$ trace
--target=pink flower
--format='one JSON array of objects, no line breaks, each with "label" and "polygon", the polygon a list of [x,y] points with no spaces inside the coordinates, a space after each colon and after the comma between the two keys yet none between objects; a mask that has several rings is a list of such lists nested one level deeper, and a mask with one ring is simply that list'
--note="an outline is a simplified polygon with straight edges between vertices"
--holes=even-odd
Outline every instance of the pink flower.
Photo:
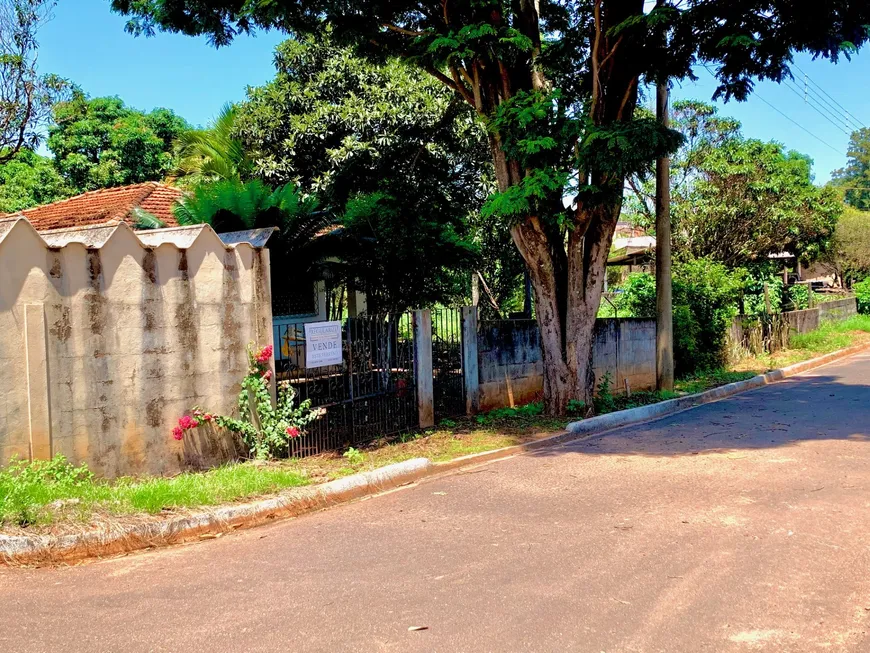
[{"label": "pink flower", "polygon": [[190,416],[186,415],[179,419],[178,426],[183,430],[187,430],[193,428],[199,424]]},{"label": "pink flower", "polygon": [[208,413],[206,413],[202,415],[202,420],[206,422],[209,422],[213,420],[213,416]]},{"label": "pink flower", "polygon": [[300,434],[300,432],[298,428],[294,426],[289,426],[286,430],[287,435],[292,438],[298,437]]},{"label": "pink flower", "polygon": [[269,361],[273,353],[273,349],[272,345],[268,345],[261,349],[255,357],[255,360],[259,363],[265,363]]},{"label": "pink flower", "polygon": [[183,439],[183,431],[181,427],[177,426],[173,429],[172,433],[174,438],[174,439],[179,441]]},{"label": "pink flower", "polygon": [[269,381],[272,377],[272,372],[271,370],[267,370],[263,373],[262,377],[264,380]]},{"label": "pink flower", "polygon": [[195,420],[197,419],[192,419],[191,422],[191,428],[195,428],[199,426],[199,421]]},{"label": "pink flower", "polygon": [[198,409],[194,409],[196,410],[193,410],[193,414],[195,417],[199,417],[202,415],[202,411]]}]

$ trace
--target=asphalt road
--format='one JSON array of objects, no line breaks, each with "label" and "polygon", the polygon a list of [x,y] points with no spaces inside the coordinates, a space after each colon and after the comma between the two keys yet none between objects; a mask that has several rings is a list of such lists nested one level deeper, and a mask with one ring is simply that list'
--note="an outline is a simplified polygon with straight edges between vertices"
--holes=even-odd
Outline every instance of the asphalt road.
[{"label": "asphalt road", "polygon": [[541,651],[640,652],[644,651],[870,651],[870,356],[862,356],[817,372],[641,426],[627,428],[575,444],[480,466],[364,501],[215,540],[70,568],[0,571],[0,651],[185,651]]}]

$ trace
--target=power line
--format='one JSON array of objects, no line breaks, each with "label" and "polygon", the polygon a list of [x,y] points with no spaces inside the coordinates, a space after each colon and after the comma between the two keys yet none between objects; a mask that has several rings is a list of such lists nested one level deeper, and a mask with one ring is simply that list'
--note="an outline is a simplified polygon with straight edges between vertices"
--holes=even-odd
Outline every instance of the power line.
[{"label": "power line", "polygon": [[[754,95],[759,99],[785,118],[805,132],[837,153],[843,156],[847,156],[847,155],[830,144],[793,119],[755,92]],[[715,78],[715,74],[705,65],[701,65],[715,81],[719,81]]]},{"label": "power line", "polygon": [[776,107],[761,96],[756,91],[755,96],[776,111],[781,115],[801,129],[811,136],[827,146],[840,155],[847,156],[845,153],[839,150],[826,141],[819,137]]},{"label": "power line", "polygon": [[856,123],[862,127],[866,126],[854,116],[821,87],[818,83],[811,79],[808,74],[804,71],[796,64],[793,66],[804,75],[806,79],[819,88],[819,90],[840,108],[844,113],[852,118]]},{"label": "power line", "polygon": [[851,136],[853,129],[848,129],[841,124],[837,122],[814,103],[810,101],[808,97],[805,97],[789,83],[784,81],[783,84],[785,86],[800,98],[804,99],[804,103],[811,107],[829,122],[848,136]]},{"label": "power line", "polygon": [[851,132],[862,128],[862,125],[835,107],[823,97],[816,90],[805,83],[805,96],[809,96],[816,101],[825,105],[825,109],[830,111],[837,119],[842,121]]}]

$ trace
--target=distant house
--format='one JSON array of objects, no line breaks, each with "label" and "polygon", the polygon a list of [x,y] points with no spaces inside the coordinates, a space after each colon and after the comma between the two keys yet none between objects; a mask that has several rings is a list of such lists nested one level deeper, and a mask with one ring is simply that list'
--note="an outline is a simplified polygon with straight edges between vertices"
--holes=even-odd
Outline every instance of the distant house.
[{"label": "distant house", "polygon": [[172,210],[173,203],[184,195],[184,190],[158,182],[145,182],[126,186],[102,189],[88,192],[60,201],[3,215],[0,218],[25,217],[37,231],[93,226],[113,222],[124,222],[135,228],[137,221],[136,208],[155,216],[168,227],[177,226]]}]

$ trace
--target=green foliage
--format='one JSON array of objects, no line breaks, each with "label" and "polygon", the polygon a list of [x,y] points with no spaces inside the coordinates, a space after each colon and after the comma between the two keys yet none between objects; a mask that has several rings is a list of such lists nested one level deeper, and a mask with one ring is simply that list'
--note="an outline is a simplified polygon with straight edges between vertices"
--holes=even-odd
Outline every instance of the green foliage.
[{"label": "green foliage", "polygon": [[398,312],[412,307],[429,306],[439,303],[451,303],[466,294],[466,283],[477,257],[477,249],[468,239],[467,229],[458,217],[431,204],[418,204],[414,196],[392,195],[376,192],[348,200],[341,221],[342,227],[340,251],[341,259],[360,288],[365,291],[368,310],[373,313]]},{"label": "green foliage", "polygon": [[870,314],[870,277],[868,277],[863,280],[852,285],[852,290],[857,298],[858,311],[862,314]]},{"label": "green foliage", "polygon": [[54,124],[49,127],[48,147],[54,155],[56,167],[65,180],[78,192],[95,189],[163,179],[174,166],[172,152],[174,140],[189,127],[185,121],[168,109],[156,109],[148,113],[129,108],[118,97],[90,98],[77,91],[70,100],[56,104],[53,111]]},{"label": "green foliage", "polygon": [[543,413],[543,404],[539,402],[533,402],[528,404],[512,407],[499,408],[480,414],[475,417],[475,421],[481,425],[491,425],[501,421],[537,417]]},{"label": "green foliage", "polygon": [[94,478],[85,464],[77,466],[71,464],[60,454],[50,461],[12,461],[7,468],[0,468],[0,526],[13,525],[23,527],[47,524],[59,518],[64,518],[87,523],[94,513],[126,514],[140,512],[155,513],[174,508],[193,508],[205,505],[212,505],[308,484],[310,479],[294,470],[278,467],[255,466],[247,464],[231,464],[204,472],[187,472],[168,478],[156,477],[137,479],[126,477],[110,482]]},{"label": "green foliage", "polygon": [[189,129],[183,131],[175,137],[174,145],[177,169],[182,184],[193,185],[222,180],[235,181],[246,181],[252,176],[253,163],[241,140],[236,137],[235,126],[238,110],[235,105],[227,103],[222,108],[218,115],[207,129]]},{"label": "green foliage", "polygon": [[790,305],[785,306],[785,310],[804,310],[809,308],[810,298],[810,291],[807,285],[799,284],[788,287],[788,301]]},{"label": "green foliage", "polygon": [[304,193],[314,194],[338,217],[341,266],[332,266],[333,279],[347,278],[366,293],[369,313],[453,302],[468,295],[470,273],[475,262],[497,271],[503,253],[496,245],[478,259],[476,241],[485,249],[491,241],[489,231],[477,236],[475,217],[489,189],[490,167],[484,132],[469,113],[441,84],[396,58],[371,62],[334,38],[329,28],[320,33],[286,41],[276,48],[276,78],[265,86],[249,89],[247,101],[238,107],[234,132],[252,154],[254,174],[270,183],[295,182]]},{"label": "green foliage", "polygon": [[852,132],[847,150],[849,158],[845,167],[835,171],[832,175],[832,184],[843,188],[842,192],[846,203],[850,206],[863,211],[870,211],[870,128],[862,128]]},{"label": "green foliage", "polygon": [[853,280],[863,278],[870,274],[870,211],[863,211],[847,206],[836,226],[831,245],[823,259],[829,268],[847,285]]},{"label": "green foliage", "polygon": [[237,179],[201,183],[174,205],[173,212],[180,225],[208,223],[218,232],[274,227],[278,229],[269,242],[273,296],[286,292],[292,278],[294,288],[304,288],[311,283],[327,259],[338,252],[335,235],[329,231],[330,216],[318,209],[318,203],[315,198],[303,196],[295,185],[289,183],[274,190],[258,180],[243,183]]},{"label": "green foliage", "polygon": [[585,416],[586,411],[587,407],[585,402],[579,400],[573,399],[569,399],[567,406],[567,412],[568,416],[579,417]]},{"label": "green foliage", "polygon": [[20,526],[27,526],[33,524],[38,520],[40,507],[52,496],[72,492],[93,481],[93,475],[84,464],[74,467],[62,454],[58,454],[49,461],[25,461],[14,458],[5,469],[0,469],[0,526],[8,521]]},{"label": "green foliage", "polygon": [[278,384],[277,403],[273,403],[268,383],[272,371],[267,370],[265,361],[261,361],[253,352],[249,351],[250,365],[249,372],[240,384],[242,388],[237,401],[237,417],[214,415],[215,424],[236,433],[254,459],[267,459],[287,455],[290,439],[304,436],[304,426],[318,418],[319,413],[310,409],[311,401],[307,399],[294,406],[296,392],[286,380]]},{"label": "green foliage", "polygon": [[13,160],[20,151],[37,149],[44,137],[44,122],[51,113],[52,106],[67,96],[71,89],[70,83],[54,74],[40,74],[37,67],[39,45],[37,35],[40,28],[50,17],[57,0],[11,0],[0,4],[0,165]]},{"label": "green foliage", "polygon": [[348,461],[352,466],[356,466],[361,464],[364,462],[365,458],[364,454],[360,451],[354,447],[350,447],[342,454]]},{"label": "green foliage", "polygon": [[28,149],[22,149],[10,160],[0,166],[0,212],[14,212],[34,206],[54,202],[68,197],[75,193],[57,171],[51,159],[39,155]]},{"label": "green foliage", "polygon": [[612,391],[612,378],[609,372],[605,372],[597,386],[597,392],[594,401],[595,410],[596,414],[605,414],[613,411],[615,407],[615,398]]},{"label": "green foliage", "polygon": [[[732,272],[720,263],[706,259],[691,259],[676,262],[673,269],[674,335],[675,369],[678,376],[683,376],[700,371],[721,368],[724,362],[725,337],[731,320],[737,312],[737,303],[745,281],[745,273],[741,271]],[[635,273],[630,276],[619,298],[619,308],[636,317],[655,317],[655,303],[656,297],[654,276],[646,273]]]}]

